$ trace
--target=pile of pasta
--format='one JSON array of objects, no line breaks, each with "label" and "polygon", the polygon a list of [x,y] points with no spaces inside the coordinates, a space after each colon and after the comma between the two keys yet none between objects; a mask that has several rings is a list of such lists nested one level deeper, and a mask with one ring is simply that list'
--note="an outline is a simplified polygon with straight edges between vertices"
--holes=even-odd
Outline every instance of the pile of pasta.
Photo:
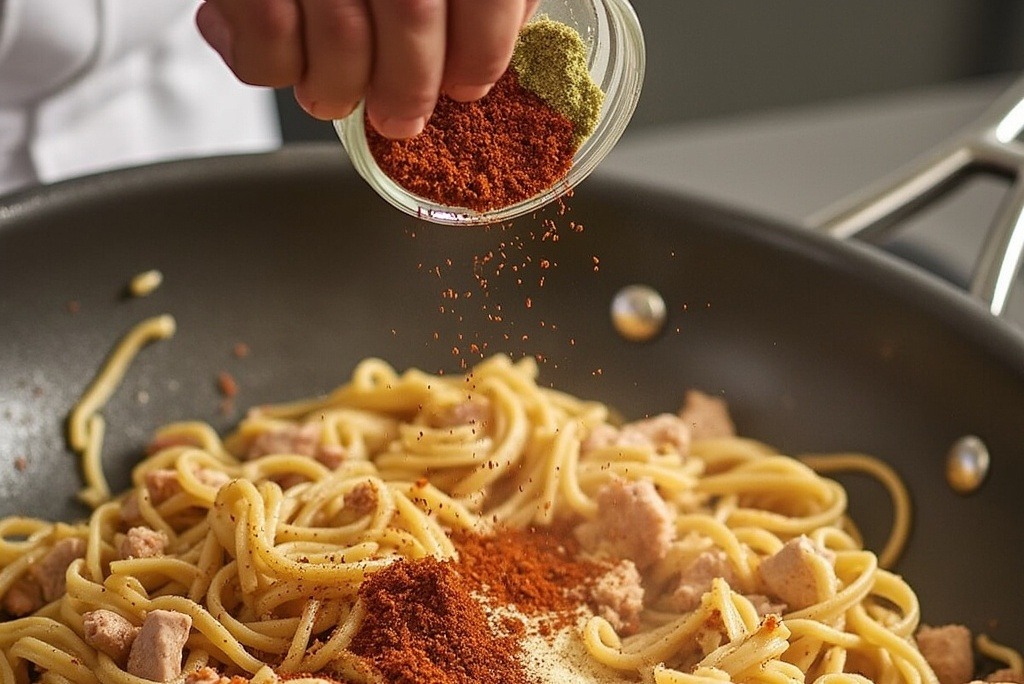
[{"label": "pile of pasta", "polygon": [[[87,521],[72,525],[19,517],[0,520],[0,594],[5,594],[62,539],[81,539],[84,551],[67,568],[62,594],[32,613],[0,623],[0,678],[5,682],[127,683],[143,681],[125,671],[125,664],[87,643],[83,616],[102,608],[137,626],[153,611],[174,611],[192,620],[178,682],[207,667],[269,683],[296,673],[317,673],[347,681],[366,680],[346,649],[361,622],[357,593],[364,578],[399,559],[456,557],[450,531],[579,524],[599,518],[599,493],[612,482],[650,482],[673,515],[674,538],[666,552],[643,570],[644,604],[637,633],[624,636],[600,615],[588,619],[580,634],[590,658],[626,681],[678,684],[722,682],[937,682],[913,640],[920,613],[915,593],[900,577],[882,568],[898,553],[909,515],[905,494],[887,467],[860,456],[801,461],[739,436],[696,438],[684,449],[637,440],[587,447],[587,440],[616,424],[608,406],[540,386],[536,362],[495,355],[460,376],[396,370],[378,359],[363,360],[347,383],[323,398],[256,408],[224,439],[205,423],[173,423],[155,433],[150,454],[132,470],[132,489],[105,501],[95,468],[88,490],[96,508]],[[754,606],[758,566],[788,542],[803,537],[829,559],[835,588],[806,607],[765,616]],[[816,470],[867,466],[886,480],[896,493],[898,520],[884,559],[865,549],[847,514],[843,487]],[[668,597],[680,566],[710,549],[727,559],[731,581],[716,577],[694,608],[675,612]],[[124,557],[121,551],[130,526],[144,526],[164,540],[161,554]],[[82,439],[99,450],[102,437],[89,433]]]}]

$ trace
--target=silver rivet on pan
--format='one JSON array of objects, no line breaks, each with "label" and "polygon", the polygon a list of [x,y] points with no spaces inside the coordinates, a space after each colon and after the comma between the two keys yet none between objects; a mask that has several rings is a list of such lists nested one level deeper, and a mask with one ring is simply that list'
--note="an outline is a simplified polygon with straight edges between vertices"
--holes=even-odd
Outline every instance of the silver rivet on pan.
[{"label": "silver rivet on pan", "polygon": [[954,491],[961,494],[970,494],[977,490],[983,482],[988,472],[990,465],[990,455],[987,447],[981,439],[971,434],[960,438],[952,446],[947,456],[946,465],[946,474],[947,482]]},{"label": "silver rivet on pan", "polygon": [[643,285],[629,285],[618,291],[611,302],[611,315],[613,325],[620,335],[630,341],[647,341],[656,336],[664,326],[667,316],[665,301],[659,293],[651,287]]}]

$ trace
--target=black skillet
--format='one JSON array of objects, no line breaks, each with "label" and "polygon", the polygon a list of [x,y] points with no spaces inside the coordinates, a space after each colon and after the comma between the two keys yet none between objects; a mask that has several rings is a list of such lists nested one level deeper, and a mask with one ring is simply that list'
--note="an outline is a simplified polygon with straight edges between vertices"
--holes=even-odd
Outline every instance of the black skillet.
[{"label": "black skillet", "polygon": [[[1024,337],[960,291],[871,247],[836,240],[688,199],[592,177],[569,202],[503,228],[450,229],[406,219],[375,196],[328,145],[254,156],[187,161],[81,179],[0,200],[0,513],[71,519],[87,513],[73,498],[82,483],[75,458],[64,445],[64,418],[119,336],[144,317],[167,312],[178,319],[177,336],[144,349],[104,412],[108,420],[105,468],[115,488],[122,488],[154,427],[170,421],[201,418],[226,431],[247,406],[321,393],[345,381],[357,360],[378,355],[396,366],[455,372],[485,354],[537,355],[544,383],[612,404],[628,418],[676,408],[689,386],[720,394],[729,401],[741,431],[790,451],[860,450],[884,457],[907,479],[916,505],[913,535],[899,567],[919,593],[927,623],[962,622],[1024,647],[1024,495]],[[638,282],[662,293],[669,313],[663,333],[647,343],[626,342],[612,327],[608,306],[619,288]],[[992,470],[980,490],[967,497],[952,492],[943,473],[949,446],[964,435],[978,435],[991,450]],[[852,509],[876,549],[889,529],[888,499],[872,484],[851,477]],[[124,285],[139,271],[161,269],[165,283],[148,298],[127,298]],[[216,378],[223,370],[240,386],[233,410],[225,411]],[[251,350],[244,359],[233,352],[239,341]]]}]

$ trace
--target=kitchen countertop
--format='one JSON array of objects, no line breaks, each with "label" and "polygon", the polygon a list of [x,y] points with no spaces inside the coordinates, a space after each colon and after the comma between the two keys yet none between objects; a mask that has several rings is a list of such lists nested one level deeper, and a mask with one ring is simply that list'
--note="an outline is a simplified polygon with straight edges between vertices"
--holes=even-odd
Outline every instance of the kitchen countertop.
[{"label": "kitchen countertop", "polygon": [[[978,117],[1014,79],[1014,75],[945,85],[909,92],[683,125],[639,131],[624,138],[600,168],[603,173],[699,197],[791,223],[806,225],[813,214],[891,173],[944,140]],[[991,218],[1008,186],[1005,180],[979,174],[971,177],[956,190],[906,222],[893,249],[954,282],[965,284]],[[1008,317],[1024,325],[1024,297],[1011,296]]]}]

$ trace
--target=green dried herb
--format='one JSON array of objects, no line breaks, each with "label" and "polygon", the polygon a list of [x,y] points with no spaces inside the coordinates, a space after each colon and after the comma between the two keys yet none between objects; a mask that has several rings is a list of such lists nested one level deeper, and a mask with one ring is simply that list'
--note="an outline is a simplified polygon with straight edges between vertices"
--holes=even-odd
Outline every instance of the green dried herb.
[{"label": "green dried herb", "polygon": [[579,33],[571,27],[544,15],[524,26],[519,35],[511,63],[522,86],[534,92],[574,124],[574,140],[577,148],[593,133],[599,120],[604,94],[591,77],[587,65],[587,50]]}]

